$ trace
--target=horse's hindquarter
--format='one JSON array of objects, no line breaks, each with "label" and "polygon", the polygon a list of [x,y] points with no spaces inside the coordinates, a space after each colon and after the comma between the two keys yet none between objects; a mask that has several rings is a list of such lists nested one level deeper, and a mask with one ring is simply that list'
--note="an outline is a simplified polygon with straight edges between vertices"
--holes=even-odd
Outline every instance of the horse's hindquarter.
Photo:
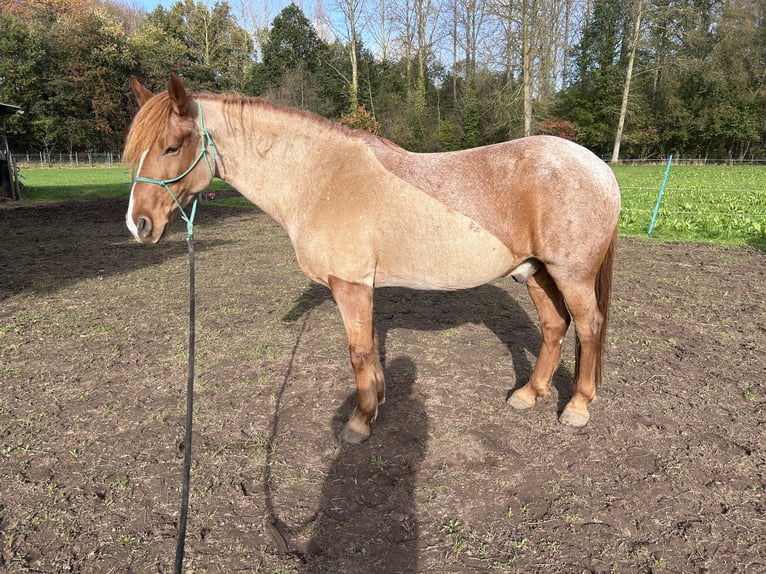
[{"label": "horse's hindquarter", "polygon": [[535,136],[489,146],[458,152],[438,154],[410,154],[381,145],[376,148],[376,156],[388,169],[451,208],[469,218],[500,240],[519,262],[533,256],[549,265],[581,266],[590,268],[599,261],[613,234],[620,208],[620,194],[613,174],[608,166],[585,148],[566,140],[549,136]]}]

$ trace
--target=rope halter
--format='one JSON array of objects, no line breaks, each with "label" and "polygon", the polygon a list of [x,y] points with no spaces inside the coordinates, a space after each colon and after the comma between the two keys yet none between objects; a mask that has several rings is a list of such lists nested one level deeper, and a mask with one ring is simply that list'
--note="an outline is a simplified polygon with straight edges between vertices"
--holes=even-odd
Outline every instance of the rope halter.
[{"label": "rope halter", "polygon": [[178,182],[187,176],[199,163],[204,158],[210,177],[209,185],[212,181],[214,177],[214,168],[216,157],[215,145],[205,126],[201,104],[197,100],[200,127],[201,147],[200,152],[188,169],[181,174],[171,179],[159,180],[151,178],[136,176],[133,180],[134,183],[146,183],[159,185],[167,191],[173,199],[179,209],[181,218],[187,223],[187,232],[189,236],[193,236],[193,222],[196,212],[198,200],[198,195],[195,196],[189,217],[186,213],[177,197],[169,187],[169,185]]}]

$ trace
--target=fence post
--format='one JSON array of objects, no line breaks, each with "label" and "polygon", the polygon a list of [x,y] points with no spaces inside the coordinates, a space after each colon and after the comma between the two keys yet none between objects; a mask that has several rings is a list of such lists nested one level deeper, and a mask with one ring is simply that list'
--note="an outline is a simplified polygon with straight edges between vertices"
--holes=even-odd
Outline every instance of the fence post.
[{"label": "fence post", "polygon": [[648,231],[648,234],[651,235],[654,227],[661,201],[663,196],[667,181],[670,169],[672,163],[673,155],[671,154],[668,161],[660,191],[657,200],[656,204],[651,221]]}]

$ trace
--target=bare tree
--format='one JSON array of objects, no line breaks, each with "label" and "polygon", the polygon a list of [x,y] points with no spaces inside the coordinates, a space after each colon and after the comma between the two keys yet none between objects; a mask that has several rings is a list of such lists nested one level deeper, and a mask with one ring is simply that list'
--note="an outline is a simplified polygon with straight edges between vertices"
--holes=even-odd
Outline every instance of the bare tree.
[{"label": "bare tree", "polygon": [[453,30],[455,37],[454,43],[463,50],[465,65],[464,77],[467,82],[473,82],[476,74],[478,47],[487,10],[487,0],[454,0],[453,16],[455,20]]},{"label": "bare tree", "polygon": [[389,0],[370,0],[368,4],[368,10],[370,19],[370,23],[367,29],[372,39],[377,43],[380,59],[384,61],[388,60],[390,56],[390,48],[392,40],[394,24],[392,23],[393,10],[389,4]]},{"label": "bare tree", "polygon": [[637,0],[637,8],[632,39],[632,46],[628,62],[620,112],[611,159],[613,163],[618,162],[620,148],[626,116],[635,57],[639,41],[643,6],[643,0]]}]

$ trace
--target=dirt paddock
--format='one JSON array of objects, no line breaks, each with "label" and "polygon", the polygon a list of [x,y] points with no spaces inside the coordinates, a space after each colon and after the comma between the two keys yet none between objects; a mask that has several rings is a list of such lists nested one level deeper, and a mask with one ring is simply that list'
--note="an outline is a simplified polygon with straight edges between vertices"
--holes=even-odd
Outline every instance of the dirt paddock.
[{"label": "dirt paddock", "polygon": [[[620,239],[604,379],[588,425],[576,431],[556,422],[571,389],[572,332],[550,397],[525,413],[508,408],[505,397],[529,377],[540,342],[534,311],[525,289],[508,278],[474,290],[446,293],[393,289],[376,291],[376,313],[389,392],[369,441],[360,446],[339,445],[334,438],[352,409],[354,390],[341,319],[326,289],[310,285],[298,269],[285,233],[260,211],[203,204],[196,224],[198,344],[193,473],[186,573],[346,573],[485,572],[761,573],[766,571],[766,288],[766,254],[757,250]],[[186,364],[188,271],[183,226],[179,224],[167,242],[151,248],[132,243],[122,221],[126,201],[100,201],[0,206],[0,572],[171,572],[180,493]]]}]

